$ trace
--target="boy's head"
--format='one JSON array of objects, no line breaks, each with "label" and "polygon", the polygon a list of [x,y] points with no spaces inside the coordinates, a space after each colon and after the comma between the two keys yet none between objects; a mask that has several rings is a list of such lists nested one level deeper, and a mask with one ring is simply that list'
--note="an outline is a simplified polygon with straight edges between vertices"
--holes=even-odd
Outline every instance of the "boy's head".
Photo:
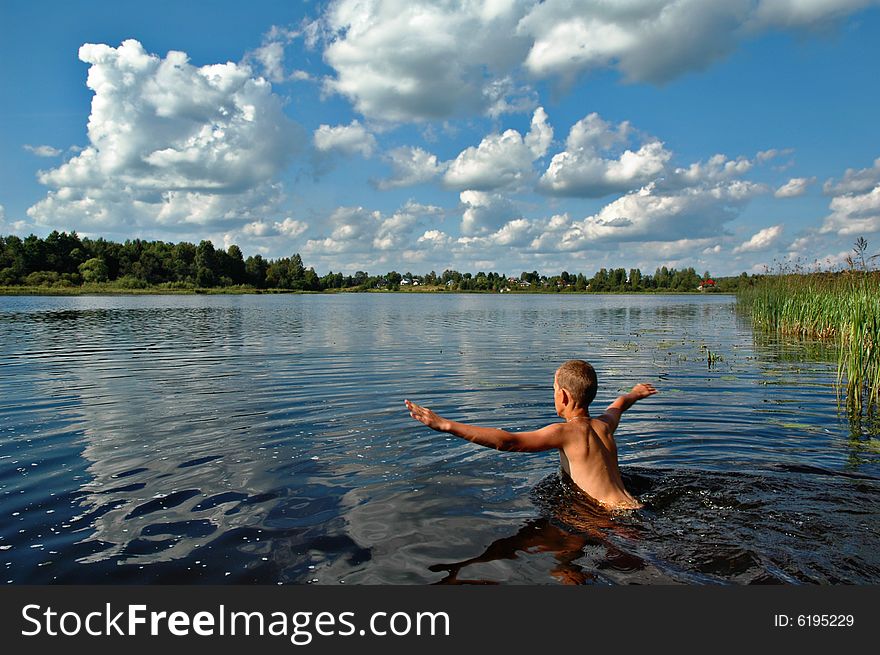
[{"label": "boy's head", "polygon": [[564,399],[564,394],[567,394],[569,402],[576,407],[587,409],[595,397],[597,390],[597,378],[594,368],[587,362],[580,360],[568,360],[557,369],[554,380],[555,399],[557,406],[557,413],[561,410]]}]

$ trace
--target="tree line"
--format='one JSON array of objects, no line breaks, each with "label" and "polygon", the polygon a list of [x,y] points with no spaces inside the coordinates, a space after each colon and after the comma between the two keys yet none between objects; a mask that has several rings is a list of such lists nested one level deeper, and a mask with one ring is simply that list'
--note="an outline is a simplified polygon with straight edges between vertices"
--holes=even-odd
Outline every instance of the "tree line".
[{"label": "tree line", "polygon": [[312,267],[306,267],[299,253],[276,259],[266,259],[258,254],[245,258],[239,247],[215,248],[211,241],[203,240],[197,245],[186,242],[174,243],[136,239],[118,243],[102,239],[81,238],[75,233],[54,231],[44,238],[36,237],[0,236],[0,286],[73,287],[85,285],[102,285],[124,289],[159,288],[180,289],[243,287],[307,291],[391,289],[418,286],[458,291],[542,291],[575,292],[692,291],[700,287],[728,291],[753,281],[747,274],[732,278],[721,278],[708,285],[709,271],[699,274],[693,268],[681,269],[658,267],[653,275],[644,274],[637,268],[601,269],[589,278],[582,273],[563,272],[553,277],[525,271],[516,277],[494,272],[463,273],[449,269],[438,275],[435,271],[422,275],[392,271],[378,276],[360,270],[351,276],[332,272],[320,277]]}]

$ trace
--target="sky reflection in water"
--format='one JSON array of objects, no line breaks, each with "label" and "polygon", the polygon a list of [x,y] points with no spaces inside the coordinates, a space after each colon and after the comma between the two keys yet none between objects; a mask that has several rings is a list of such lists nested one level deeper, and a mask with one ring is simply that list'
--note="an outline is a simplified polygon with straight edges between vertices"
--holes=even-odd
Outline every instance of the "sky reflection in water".
[{"label": "sky reflection in water", "polygon": [[[556,583],[879,582],[877,495],[880,487],[877,420],[851,422],[836,411],[833,354],[819,344],[782,343],[754,333],[725,296],[524,296],[371,295],[1,298],[0,305],[0,559],[4,580],[16,583],[75,582]],[[617,434],[626,481],[647,504],[645,511],[612,516],[593,514],[559,475],[556,454],[499,453],[421,428],[403,411],[403,397],[409,397],[455,419],[514,429],[534,429],[555,419],[551,395],[553,369],[566,358],[586,358],[598,368],[600,387],[594,412],[637,381],[652,381],[662,393],[628,411]],[[722,358],[710,367],[708,350]]]}]

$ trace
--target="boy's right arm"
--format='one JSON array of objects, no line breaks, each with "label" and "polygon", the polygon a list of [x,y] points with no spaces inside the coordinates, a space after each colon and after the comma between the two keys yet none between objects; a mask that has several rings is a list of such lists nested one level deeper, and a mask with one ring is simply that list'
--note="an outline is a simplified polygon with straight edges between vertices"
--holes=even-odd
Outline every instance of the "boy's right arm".
[{"label": "boy's right arm", "polygon": [[614,432],[618,426],[622,413],[628,409],[637,401],[650,396],[656,394],[657,390],[650,384],[646,383],[641,383],[634,386],[630,392],[620,396],[606,408],[605,413],[597,418],[607,424],[610,432]]},{"label": "boy's right arm", "polygon": [[506,451],[537,452],[564,447],[566,432],[562,423],[551,424],[536,431],[524,432],[511,432],[495,428],[482,427],[451,421],[441,417],[431,410],[405,399],[405,404],[412,417],[434,430],[451,434],[482,446]]}]

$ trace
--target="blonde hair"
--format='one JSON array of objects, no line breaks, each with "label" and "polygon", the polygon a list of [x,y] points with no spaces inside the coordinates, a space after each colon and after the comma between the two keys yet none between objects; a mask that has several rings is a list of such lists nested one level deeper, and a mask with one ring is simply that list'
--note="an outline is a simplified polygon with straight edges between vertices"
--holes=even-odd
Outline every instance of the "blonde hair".
[{"label": "blonde hair", "polygon": [[587,362],[580,360],[570,360],[565,362],[557,369],[556,376],[557,385],[567,391],[571,396],[576,406],[586,409],[596,396],[598,382],[594,368]]}]

